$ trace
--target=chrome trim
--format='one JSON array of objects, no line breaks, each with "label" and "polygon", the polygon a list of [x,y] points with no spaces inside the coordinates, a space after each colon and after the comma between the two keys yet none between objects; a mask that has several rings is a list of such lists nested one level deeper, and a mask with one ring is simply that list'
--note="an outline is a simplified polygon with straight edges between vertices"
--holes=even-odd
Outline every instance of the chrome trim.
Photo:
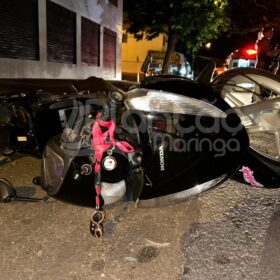
[{"label": "chrome trim", "polygon": [[192,188],[183,191],[160,197],[144,200],[139,200],[137,206],[142,207],[157,207],[164,206],[182,201],[190,197],[201,193],[213,187],[219,183],[224,179],[226,178],[227,174],[224,174],[212,180],[196,186]]}]

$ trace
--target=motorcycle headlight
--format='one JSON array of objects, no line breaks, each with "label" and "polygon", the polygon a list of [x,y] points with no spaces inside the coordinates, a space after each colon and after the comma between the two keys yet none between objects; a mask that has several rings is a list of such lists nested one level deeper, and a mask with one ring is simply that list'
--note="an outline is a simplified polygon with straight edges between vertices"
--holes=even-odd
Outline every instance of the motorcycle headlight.
[{"label": "motorcycle headlight", "polygon": [[200,100],[176,94],[169,92],[153,90],[135,89],[134,91],[130,92],[126,104],[128,108],[148,112],[170,113],[177,114],[183,114],[203,116],[207,116],[215,118],[226,118],[226,114],[223,111],[216,107],[210,104]]}]

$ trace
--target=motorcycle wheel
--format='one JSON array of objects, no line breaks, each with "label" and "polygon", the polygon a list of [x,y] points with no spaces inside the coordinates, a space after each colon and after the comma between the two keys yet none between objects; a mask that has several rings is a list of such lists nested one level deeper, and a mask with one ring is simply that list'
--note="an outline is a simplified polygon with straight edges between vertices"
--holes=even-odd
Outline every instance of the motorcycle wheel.
[{"label": "motorcycle wheel", "polygon": [[250,140],[250,147],[262,158],[270,160],[276,165],[277,169],[280,167],[280,77],[267,71],[251,68],[237,68],[228,71],[220,75],[212,82],[212,86],[217,94],[221,95],[230,106],[233,107],[241,119],[248,132]]}]

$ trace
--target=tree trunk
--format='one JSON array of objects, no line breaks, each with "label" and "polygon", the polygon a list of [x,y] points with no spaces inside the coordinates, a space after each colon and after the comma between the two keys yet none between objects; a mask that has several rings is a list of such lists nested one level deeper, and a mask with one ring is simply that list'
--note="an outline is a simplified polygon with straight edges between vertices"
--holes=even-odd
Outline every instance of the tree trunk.
[{"label": "tree trunk", "polygon": [[177,41],[177,34],[175,34],[171,32],[172,33],[169,33],[167,49],[163,63],[162,70],[162,74],[168,74],[169,65],[170,63],[170,59],[172,54],[175,50],[176,45]]}]

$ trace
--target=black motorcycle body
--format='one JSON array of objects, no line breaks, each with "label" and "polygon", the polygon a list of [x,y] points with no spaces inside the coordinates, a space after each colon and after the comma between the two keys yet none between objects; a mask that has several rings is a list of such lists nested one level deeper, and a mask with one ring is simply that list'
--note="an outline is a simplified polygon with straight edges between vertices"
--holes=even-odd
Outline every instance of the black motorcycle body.
[{"label": "black motorcycle body", "polygon": [[[101,178],[103,204],[110,204],[124,198],[138,202],[142,206],[158,206],[174,203],[207,190],[228,179],[234,174],[239,174],[242,181],[242,175],[239,170],[243,165],[250,164],[250,168],[261,168],[263,163],[250,152],[248,135],[237,114],[211,86],[181,78],[171,77],[154,77],[145,81],[141,85],[125,93],[113,85],[101,79],[93,78],[77,81],[72,80],[54,81],[31,80],[19,81],[14,85],[12,80],[6,88],[2,88],[1,100],[2,108],[17,106],[24,109],[24,114],[29,114],[26,130],[22,132],[18,123],[21,119],[15,122],[13,113],[10,118],[2,118],[2,126],[11,140],[0,145],[11,145],[21,152],[28,152],[34,154],[42,154],[42,169],[40,183],[42,187],[49,195],[68,202],[88,206],[95,206],[94,174],[95,160],[95,152],[92,146],[92,126],[100,112],[104,118],[110,118],[115,120],[117,127],[115,134],[116,141],[126,141],[135,148],[134,154],[126,154],[116,148],[112,154],[117,163],[116,168],[107,171],[102,164]],[[116,91],[124,96],[124,102],[118,102],[112,95]],[[264,183],[272,178],[271,172],[267,176],[264,172],[261,177]],[[279,175],[276,170],[272,184],[279,182]],[[248,162],[248,152],[253,159]],[[108,155],[104,153],[102,163]],[[123,88],[128,89],[127,82]]]},{"label": "black motorcycle body", "polygon": [[[238,117],[224,101],[213,93],[211,88],[198,83],[182,79],[165,79],[148,82],[140,88],[129,91],[121,110],[121,116],[117,116],[119,131],[115,134],[118,140],[124,139],[135,147],[135,153],[129,156],[117,150],[113,155],[117,162],[117,168],[112,171],[107,171],[103,169],[101,179],[104,186],[110,184],[111,195],[103,191],[104,204],[121,199],[125,192],[128,199],[132,199],[144,206],[157,206],[176,202],[206,190],[229,178],[238,168],[248,148],[248,136]],[[70,202],[75,203],[94,206],[94,160],[94,151],[91,146],[91,134],[76,136],[72,142],[63,141],[68,138],[63,134],[50,140],[45,149],[43,156],[42,179],[42,186],[49,194]],[[88,131],[94,121],[85,119],[83,131]],[[147,100],[156,107],[149,108],[138,106],[142,101],[147,104]],[[86,174],[82,171],[86,168],[91,170]]]},{"label": "black motorcycle body", "polygon": [[[95,93],[106,92],[114,89],[114,86],[104,82],[104,80],[93,77],[85,80],[54,80],[32,79],[4,79],[0,80],[0,155],[1,155],[5,147],[10,147],[12,151],[26,154],[27,153],[40,156],[44,147],[49,139],[54,136],[61,133],[65,127],[67,122],[73,113],[73,108],[93,97],[88,95],[89,92]],[[95,94],[94,98],[97,98]]]}]

